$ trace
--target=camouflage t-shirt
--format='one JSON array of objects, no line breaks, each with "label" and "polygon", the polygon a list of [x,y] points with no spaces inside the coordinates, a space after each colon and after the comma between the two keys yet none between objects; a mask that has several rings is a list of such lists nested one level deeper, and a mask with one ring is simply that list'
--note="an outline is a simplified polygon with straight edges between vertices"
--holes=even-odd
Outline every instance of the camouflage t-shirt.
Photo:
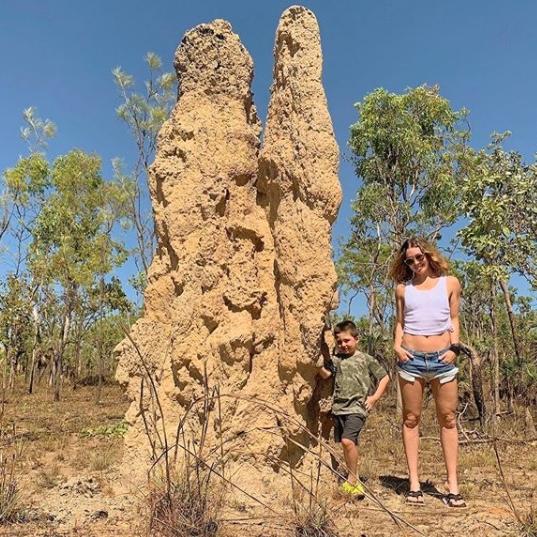
[{"label": "camouflage t-shirt", "polygon": [[332,409],[332,413],[337,415],[356,414],[366,417],[367,413],[365,406],[365,401],[373,385],[370,377],[374,377],[376,383],[387,374],[386,370],[382,367],[376,359],[369,355],[357,350],[352,356],[347,357],[340,355],[333,356],[332,360],[335,367],[335,379]]}]

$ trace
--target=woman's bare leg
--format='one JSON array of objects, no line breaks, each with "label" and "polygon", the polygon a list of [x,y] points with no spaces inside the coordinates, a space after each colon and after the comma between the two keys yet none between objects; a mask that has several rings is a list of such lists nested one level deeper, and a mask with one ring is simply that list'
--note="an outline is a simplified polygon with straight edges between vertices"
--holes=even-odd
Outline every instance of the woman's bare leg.
[{"label": "woman's bare leg", "polygon": [[432,392],[435,400],[437,416],[440,427],[440,436],[445,462],[447,474],[447,484],[450,493],[459,494],[457,474],[458,456],[458,432],[457,427],[456,412],[458,401],[458,391],[457,380],[455,379],[442,385],[438,380],[433,380],[431,383]]},{"label": "woman's bare leg", "polygon": [[402,399],[403,424],[402,431],[403,441],[409,472],[409,486],[411,491],[415,491],[420,490],[420,485],[418,473],[419,428],[424,388],[424,381],[418,378],[414,382],[410,382],[404,379],[399,376],[399,380]]}]

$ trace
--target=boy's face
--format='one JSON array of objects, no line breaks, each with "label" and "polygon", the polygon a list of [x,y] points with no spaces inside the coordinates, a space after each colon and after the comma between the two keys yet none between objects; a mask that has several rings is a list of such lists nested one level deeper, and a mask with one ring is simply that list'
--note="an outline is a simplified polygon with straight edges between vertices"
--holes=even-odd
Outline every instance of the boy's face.
[{"label": "boy's face", "polygon": [[350,332],[344,331],[335,335],[336,344],[338,352],[342,353],[346,355],[352,355],[356,350],[357,345],[358,341]]}]

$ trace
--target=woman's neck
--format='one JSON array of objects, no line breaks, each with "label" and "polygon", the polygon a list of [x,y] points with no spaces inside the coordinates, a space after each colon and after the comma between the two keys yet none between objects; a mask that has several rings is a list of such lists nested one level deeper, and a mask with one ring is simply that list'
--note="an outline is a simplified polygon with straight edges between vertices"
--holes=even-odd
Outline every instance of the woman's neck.
[{"label": "woman's neck", "polygon": [[433,278],[433,275],[428,272],[422,275],[414,275],[412,279],[413,286],[414,285],[419,285]]}]

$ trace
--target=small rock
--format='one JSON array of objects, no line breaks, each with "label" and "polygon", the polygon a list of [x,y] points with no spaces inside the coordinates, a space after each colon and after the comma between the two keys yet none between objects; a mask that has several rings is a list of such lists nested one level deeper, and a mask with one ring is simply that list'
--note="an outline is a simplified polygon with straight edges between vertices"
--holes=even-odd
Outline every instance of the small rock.
[{"label": "small rock", "polygon": [[109,516],[107,511],[103,510],[97,510],[90,516],[90,520],[93,521],[102,520],[106,520]]}]

